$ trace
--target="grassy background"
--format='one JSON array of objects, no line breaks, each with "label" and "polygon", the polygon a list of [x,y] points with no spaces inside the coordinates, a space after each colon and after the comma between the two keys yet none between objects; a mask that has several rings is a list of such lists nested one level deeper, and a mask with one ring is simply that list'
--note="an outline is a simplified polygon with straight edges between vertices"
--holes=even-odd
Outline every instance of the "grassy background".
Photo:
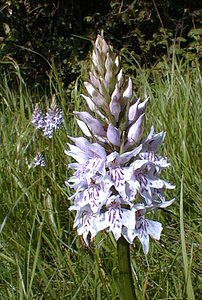
[{"label": "grassy background", "polygon": [[[103,299],[118,299],[116,284],[117,275],[116,244],[112,236],[107,234],[98,235],[91,249],[85,247],[73,228],[74,213],[68,211],[69,203],[68,197],[71,193],[64,183],[69,175],[67,168],[69,159],[64,153],[68,139],[67,135],[77,136],[79,132],[71,111],[81,109],[83,102],[80,96],[81,82],[80,78],[65,91],[62,87],[62,83],[54,67],[50,82],[50,90],[46,90],[42,96],[37,92],[30,94],[15,62],[11,61],[19,85],[14,91],[9,88],[9,77],[1,74],[0,83],[0,142],[1,146],[0,157],[0,299]],[[201,175],[202,157],[201,153],[202,113],[202,79],[198,63],[180,62],[174,56],[171,62],[162,61],[150,69],[141,69],[133,58],[124,64],[127,70],[135,74],[135,92],[138,97],[144,98],[150,95],[145,126],[145,135],[152,124],[157,132],[163,130],[167,131],[165,142],[161,152],[168,157],[172,165],[164,174],[165,178],[176,185],[176,189],[169,192],[168,199],[175,197],[177,201],[165,212],[159,212],[158,219],[163,222],[164,229],[160,242],[151,241],[149,254],[146,258],[138,242],[131,249],[134,280],[138,299],[202,299],[202,234],[201,230],[202,216],[202,182]],[[63,108],[65,121],[63,127],[52,140],[44,138],[39,131],[35,131],[31,121],[34,103],[40,102],[43,110],[49,106],[54,93],[57,97],[58,104]],[[44,154],[47,164],[45,168],[33,168],[31,164],[35,155],[39,150]]]}]

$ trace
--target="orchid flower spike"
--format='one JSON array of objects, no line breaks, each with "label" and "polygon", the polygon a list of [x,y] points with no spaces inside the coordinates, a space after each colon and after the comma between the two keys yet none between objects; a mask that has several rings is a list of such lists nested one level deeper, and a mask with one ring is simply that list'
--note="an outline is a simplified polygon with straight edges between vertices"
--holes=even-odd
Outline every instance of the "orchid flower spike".
[{"label": "orchid flower spike", "polygon": [[[76,211],[74,226],[87,244],[101,231],[106,230],[112,232],[116,240],[123,236],[132,245],[137,237],[142,244],[144,251],[147,255],[149,248],[149,237],[159,240],[163,226],[157,221],[151,220],[146,217],[147,213],[172,204],[174,200],[166,201],[164,194],[165,189],[171,189],[175,187],[161,178],[162,171],[170,165],[166,157],[156,154],[163,142],[165,136],[165,132],[155,133],[152,125],[150,133],[144,139],[143,130],[148,98],[143,101],[134,98],[133,87],[133,82],[131,78],[127,79],[121,67],[121,58],[115,54],[112,46],[107,43],[102,34],[97,36],[91,58],[92,62],[89,79],[84,84],[86,91],[82,95],[88,106],[90,112],[75,112],[78,123],[86,137],[70,137],[74,145],[68,144],[69,149],[65,152],[76,161],[67,166],[73,170],[73,174],[66,183],[75,191],[69,199],[73,202],[69,209]],[[50,113],[46,118],[46,127],[49,122]]]}]

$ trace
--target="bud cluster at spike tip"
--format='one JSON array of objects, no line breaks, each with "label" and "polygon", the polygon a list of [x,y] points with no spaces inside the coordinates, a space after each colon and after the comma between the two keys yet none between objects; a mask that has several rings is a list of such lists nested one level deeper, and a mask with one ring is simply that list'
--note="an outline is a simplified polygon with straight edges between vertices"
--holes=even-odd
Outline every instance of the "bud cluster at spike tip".
[{"label": "bud cluster at spike tip", "polygon": [[149,248],[149,236],[159,241],[162,228],[161,223],[146,218],[146,213],[161,208],[165,208],[173,203],[174,199],[166,202],[163,190],[175,188],[171,184],[160,178],[161,171],[170,165],[166,158],[155,153],[164,142],[165,132],[155,133],[152,125],[149,133],[143,138],[143,125],[147,100],[141,101],[133,97],[133,86],[131,78],[126,79],[121,68],[120,59],[113,51],[112,46],[107,44],[102,35],[98,35],[94,45],[92,56],[92,64],[88,81],[84,83],[86,93],[81,94],[88,106],[90,112],[75,112],[78,124],[86,137],[69,137],[74,144],[68,144],[69,148],[66,153],[76,161],[67,166],[75,171],[66,184],[76,191],[69,199],[74,201],[70,209],[77,211],[74,225],[79,235],[83,236],[85,243],[89,246],[89,238],[94,238],[99,231],[106,230],[112,232],[116,240],[123,236],[130,244],[134,242],[135,237],[138,237],[143,246],[143,250],[147,255]]}]

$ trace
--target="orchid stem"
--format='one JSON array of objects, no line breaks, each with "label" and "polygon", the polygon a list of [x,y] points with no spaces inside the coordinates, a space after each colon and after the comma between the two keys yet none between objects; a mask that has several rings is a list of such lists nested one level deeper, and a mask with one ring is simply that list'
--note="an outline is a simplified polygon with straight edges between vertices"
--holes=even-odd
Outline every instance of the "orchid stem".
[{"label": "orchid stem", "polygon": [[133,282],[131,265],[130,260],[130,245],[125,239],[122,235],[117,242],[117,251],[118,259],[119,279],[119,290],[120,300],[135,300],[137,299],[135,293]]}]

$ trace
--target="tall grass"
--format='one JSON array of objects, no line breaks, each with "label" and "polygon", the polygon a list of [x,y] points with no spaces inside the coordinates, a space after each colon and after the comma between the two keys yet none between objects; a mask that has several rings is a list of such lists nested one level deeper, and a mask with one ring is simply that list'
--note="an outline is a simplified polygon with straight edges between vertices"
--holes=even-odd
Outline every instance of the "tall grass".
[{"label": "tall grass", "polygon": [[[72,114],[72,110],[80,110],[84,104],[80,96],[81,82],[79,78],[71,87],[71,91],[65,90],[58,74],[53,66],[53,73],[50,79],[50,90],[41,95],[28,90],[16,63],[12,62],[18,84],[16,88],[11,90],[8,77],[2,75],[0,81],[0,204],[0,299],[103,299],[118,299],[116,282],[117,276],[116,244],[112,236],[107,234],[98,235],[91,249],[85,247],[73,228],[74,215],[68,211],[70,192],[64,182],[69,176],[67,166],[69,159],[64,153],[68,139],[67,135],[77,136],[79,132]],[[166,196],[170,198],[175,197],[176,201],[169,210],[160,212],[157,217],[165,225],[160,243],[151,241],[148,258],[144,257],[142,249],[138,243],[131,249],[134,280],[139,299],[200,299],[202,295],[202,250],[202,235],[201,231],[202,213],[202,182],[201,175],[202,157],[201,153],[202,111],[201,98],[202,100],[201,72],[198,64],[191,66],[187,63],[177,62],[175,56],[170,64],[164,61],[150,69],[142,69],[133,65],[136,74],[135,83],[137,97],[151,96],[147,111],[147,121],[145,125],[147,129],[153,124],[157,132],[163,130],[167,132],[163,150],[164,154],[169,157],[172,166],[166,175],[177,187]],[[39,102],[45,111],[55,93],[58,103],[64,111],[64,125],[51,140],[45,138],[31,125],[31,116],[35,102]],[[31,163],[37,151],[43,152],[47,163],[45,168],[33,168]]]}]

